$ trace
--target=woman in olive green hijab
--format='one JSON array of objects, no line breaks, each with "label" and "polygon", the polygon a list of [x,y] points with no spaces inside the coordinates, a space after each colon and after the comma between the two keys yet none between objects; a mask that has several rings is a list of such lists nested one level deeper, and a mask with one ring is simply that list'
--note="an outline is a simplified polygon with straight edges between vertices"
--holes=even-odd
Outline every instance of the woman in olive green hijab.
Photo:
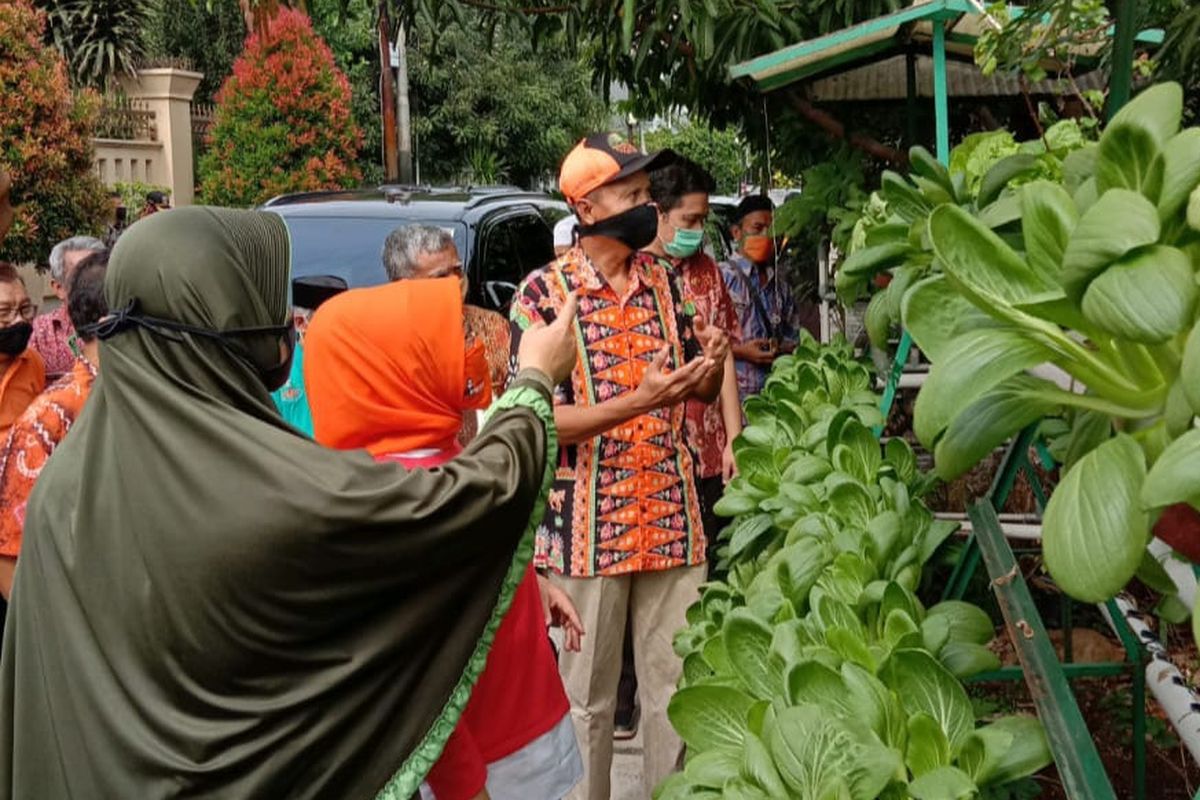
[{"label": "woman in olive green hijab", "polygon": [[15,798],[398,798],[411,797],[455,724],[528,558],[557,444],[548,395],[551,382],[568,374],[575,350],[566,327],[546,329],[523,358],[524,371],[483,432],[460,458],[435,471],[408,473],[359,453],[331,452],[305,439],[279,419],[266,385],[287,372],[289,255],[286,227],[275,215],[189,207],[156,215],[128,229],[113,252],[106,283],[112,316],[100,329],[103,369],[83,414],[41,475],[30,502],[0,663],[0,796]]}]

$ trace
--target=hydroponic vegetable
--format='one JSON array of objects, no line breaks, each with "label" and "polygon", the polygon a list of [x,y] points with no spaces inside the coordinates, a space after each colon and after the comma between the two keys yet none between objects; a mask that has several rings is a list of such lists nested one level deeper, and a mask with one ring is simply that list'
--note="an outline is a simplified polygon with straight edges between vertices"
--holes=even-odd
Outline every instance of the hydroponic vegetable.
[{"label": "hydroponic vegetable", "polygon": [[882,448],[869,429],[881,421],[870,375],[843,339],[824,347],[806,336],[795,353],[778,361],[761,395],[746,402],[749,425],[734,446],[740,471],[716,509],[733,520],[722,536],[722,564],[728,579],[707,583],[674,644],[685,665],[680,688],[670,703],[669,716],[688,747],[687,768],[661,785],[655,797],[836,798],[942,798],[1022,779],[1050,762],[1049,752],[1039,722],[1029,717],[1007,717],[979,728],[960,679],[1000,665],[987,646],[994,632],[989,615],[969,603],[951,600],[926,609],[914,593],[924,566],[955,525],[935,520],[918,498],[930,486],[907,442],[894,438]]},{"label": "hydroponic vegetable", "polygon": [[[934,364],[916,402],[914,429],[920,441],[934,452],[937,475],[953,479],[1026,425],[1052,413],[1067,413],[1072,425],[1064,436],[1067,470],[1047,506],[1043,528],[1046,564],[1055,580],[1076,599],[1099,602],[1116,594],[1139,570],[1155,519],[1172,504],[1200,505],[1200,455],[1194,426],[1200,400],[1200,336],[1196,332],[1200,231],[1187,214],[1200,186],[1200,129],[1180,130],[1182,91],[1177,84],[1161,84],[1143,92],[1114,118],[1098,142],[1074,153],[1064,163],[1064,185],[1038,179],[1012,192],[1020,213],[1012,228],[998,232],[968,209],[944,203],[929,214],[925,234],[944,274],[930,276],[907,288],[902,303],[904,325]],[[1057,382],[1031,373],[1051,367],[1063,379]]]}]

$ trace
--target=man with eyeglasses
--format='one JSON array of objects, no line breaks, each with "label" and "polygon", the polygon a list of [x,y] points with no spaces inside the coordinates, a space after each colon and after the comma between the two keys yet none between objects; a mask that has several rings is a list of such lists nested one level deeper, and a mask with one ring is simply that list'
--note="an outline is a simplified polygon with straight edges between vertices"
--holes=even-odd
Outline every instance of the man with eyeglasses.
[{"label": "man with eyeglasses", "polygon": [[24,282],[16,268],[7,262],[0,262],[0,438],[6,436],[14,422],[45,386],[45,369],[42,357],[28,346],[33,329],[32,322],[37,310],[30,300]]}]

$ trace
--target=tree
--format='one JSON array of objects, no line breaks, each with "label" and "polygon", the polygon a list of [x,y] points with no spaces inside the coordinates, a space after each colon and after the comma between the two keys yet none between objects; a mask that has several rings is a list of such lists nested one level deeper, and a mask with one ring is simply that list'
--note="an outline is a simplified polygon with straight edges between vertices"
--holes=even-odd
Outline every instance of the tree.
[{"label": "tree", "polygon": [[721,194],[737,194],[747,171],[746,147],[736,130],[716,130],[703,123],[691,122],[675,130],[664,129],[647,133],[645,137],[647,150],[670,148],[704,167],[712,174],[717,184],[717,192]]},{"label": "tree", "polygon": [[232,65],[242,50],[247,31],[237,0],[157,0],[147,28],[147,54],[150,59],[183,59],[204,76],[194,96],[195,103],[209,103],[232,70]]},{"label": "tree", "polygon": [[112,79],[124,74],[133,74],[140,58],[145,54],[146,46],[145,34],[150,25],[153,9],[152,0],[42,0],[41,4],[48,16],[46,39],[58,49],[68,61],[73,76],[80,84],[104,88]]},{"label": "tree", "polygon": [[285,8],[277,14],[264,34],[252,34],[216,99],[217,106],[208,149],[200,163],[201,193],[206,202],[230,206],[254,205],[281,193],[336,188],[358,183],[362,176],[354,163],[361,136],[350,115],[351,91],[345,75],[337,69],[330,49],[313,31],[309,18],[301,12]]},{"label": "tree", "polygon": [[0,249],[0,258],[19,263],[33,261],[44,264],[54,243],[68,236],[101,231],[107,210],[107,197],[95,173],[90,136],[98,111],[98,97],[93,93],[71,94],[65,62],[56,50],[43,46],[46,17],[27,0],[6,0],[0,4],[0,173],[8,172],[12,183],[11,201],[16,213],[12,226]]},{"label": "tree", "polygon": [[352,119],[363,134],[356,162],[367,183],[380,183],[384,178],[381,164],[382,136],[380,121],[381,110],[379,92],[380,70],[375,24],[376,3],[371,0],[310,0],[309,9],[314,29],[330,46],[338,68],[345,73],[350,83]]},{"label": "tree", "polygon": [[414,130],[423,180],[456,181],[476,183],[507,182],[529,187],[552,177],[561,159],[575,142],[604,123],[604,107],[591,89],[591,74],[562,42],[546,42],[535,52],[525,36],[505,23],[490,27],[476,15],[468,15],[464,25],[450,24],[438,34],[421,22],[415,33],[416,46],[410,48]]},{"label": "tree", "polygon": [[[562,36],[579,51],[587,53],[594,72],[594,84],[604,90],[616,80],[629,87],[634,112],[643,119],[679,107],[719,128],[740,127],[751,142],[764,141],[764,99],[755,89],[729,81],[728,68],[735,63],[902,7],[906,0],[763,0],[751,3],[734,0],[586,0],[565,3],[560,0],[402,0],[401,11],[414,19],[434,15],[464,14],[463,7],[481,9],[492,18],[517,18],[535,45]],[[796,116],[822,132],[826,139],[844,140],[876,157],[903,164],[905,156],[901,150],[847,127],[828,111],[815,106],[796,88],[766,98],[772,120]]]}]

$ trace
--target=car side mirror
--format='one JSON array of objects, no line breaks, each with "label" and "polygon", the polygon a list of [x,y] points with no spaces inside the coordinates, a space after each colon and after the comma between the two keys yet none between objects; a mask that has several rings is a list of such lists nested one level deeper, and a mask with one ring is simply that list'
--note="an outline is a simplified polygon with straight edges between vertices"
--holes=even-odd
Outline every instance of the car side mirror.
[{"label": "car side mirror", "polygon": [[518,289],[517,285],[503,281],[489,281],[484,283],[484,295],[489,307],[493,310],[503,312],[507,311]]}]

